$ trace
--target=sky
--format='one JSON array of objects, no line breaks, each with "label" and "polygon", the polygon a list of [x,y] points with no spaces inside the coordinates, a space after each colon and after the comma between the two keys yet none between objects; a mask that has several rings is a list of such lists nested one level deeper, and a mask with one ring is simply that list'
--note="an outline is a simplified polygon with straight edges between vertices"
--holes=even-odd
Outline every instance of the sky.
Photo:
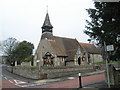
[{"label": "sky", "polygon": [[93,8],[94,8],[93,1],[91,0],[1,0],[0,3],[0,41],[4,40],[10,37],[14,37],[15,38],[19,41],[21,41],[25,40],[34,44],[35,48],[36,49],[40,40],[42,32],[42,30],[41,28],[44,22],[47,10],[47,5],[48,7],[48,11],[51,23],[53,27],[53,35],[58,36],[72,38],[76,38],[79,42],[83,42],[88,43],[87,39],[90,37],[83,33],[84,29],[85,30],[86,21],[84,20],[89,19],[87,11],[84,9]]}]

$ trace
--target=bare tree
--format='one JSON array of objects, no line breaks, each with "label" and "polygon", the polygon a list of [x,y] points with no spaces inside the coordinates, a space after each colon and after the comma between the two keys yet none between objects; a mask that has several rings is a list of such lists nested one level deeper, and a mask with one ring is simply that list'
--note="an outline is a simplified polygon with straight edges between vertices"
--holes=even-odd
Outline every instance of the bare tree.
[{"label": "bare tree", "polygon": [[14,52],[16,45],[17,47],[18,43],[17,39],[11,37],[7,39],[0,43],[0,48],[3,53],[3,54],[7,56],[6,59],[7,64],[11,65],[12,67],[13,65],[15,60],[14,57],[15,57],[13,53],[13,50]]}]

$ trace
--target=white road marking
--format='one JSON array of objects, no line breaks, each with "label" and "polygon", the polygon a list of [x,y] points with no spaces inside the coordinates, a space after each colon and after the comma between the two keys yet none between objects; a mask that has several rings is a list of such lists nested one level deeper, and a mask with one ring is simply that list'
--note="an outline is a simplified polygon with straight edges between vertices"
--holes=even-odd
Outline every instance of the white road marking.
[{"label": "white road marking", "polygon": [[32,86],[30,87],[34,86],[43,85],[47,83],[41,83],[43,84],[39,83],[38,84],[34,84],[24,85],[15,84],[16,86],[23,87],[27,87]]},{"label": "white road marking", "polygon": [[92,87],[82,87],[85,88],[94,88]]},{"label": "white road marking", "polygon": [[[47,84],[45,83],[41,83],[33,84],[29,84],[29,83],[18,80],[12,80],[14,81],[10,80],[8,81],[11,83],[12,83],[17,86],[22,87],[32,87],[42,85]],[[24,84],[25,85],[20,85],[20,84]],[[8,79],[6,77],[3,78]]]},{"label": "white road marking", "polygon": [[3,77],[6,79],[7,81],[7,77]]},{"label": "white road marking", "polygon": [[68,77],[68,79],[75,79],[75,77]]},{"label": "white road marking", "polygon": [[17,84],[27,83],[22,81],[17,80],[15,80],[13,81]]},{"label": "white road marking", "polygon": [[13,83],[10,79],[9,82]]}]

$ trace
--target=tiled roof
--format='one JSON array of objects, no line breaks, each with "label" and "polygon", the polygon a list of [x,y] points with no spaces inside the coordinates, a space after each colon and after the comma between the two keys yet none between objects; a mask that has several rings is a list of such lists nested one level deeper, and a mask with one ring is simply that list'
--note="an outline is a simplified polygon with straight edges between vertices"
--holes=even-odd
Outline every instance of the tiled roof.
[{"label": "tiled roof", "polygon": [[97,48],[94,44],[84,43],[80,43],[80,44],[85,51],[92,54],[100,54],[101,53],[99,48]]},{"label": "tiled roof", "polygon": [[61,46],[60,42],[59,44],[58,41],[54,40],[48,40],[48,41],[51,45],[56,53],[57,56],[67,56],[67,55],[64,50]]},{"label": "tiled roof", "polygon": [[61,38],[63,42],[65,49],[66,52],[68,56],[68,60],[74,60],[74,57],[76,53],[79,46],[79,44],[77,40],[76,39],[66,38]]},{"label": "tiled roof", "polygon": [[53,35],[53,39],[48,39],[48,41],[53,48],[57,56],[63,56],[68,57],[67,60],[67,61],[70,60],[68,61],[74,60],[74,57],[79,47],[81,48],[82,52],[86,52],[94,54],[100,54],[100,50],[93,44],[85,43],[80,43],[75,39],[62,37],[54,36]]},{"label": "tiled roof", "polygon": [[76,39],[66,38],[62,37],[54,36],[54,40],[47,40],[49,41],[51,45],[54,49],[58,57],[59,56],[68,56],[68,60],[74,60],[74,57],[79,46],[79,44]]}]

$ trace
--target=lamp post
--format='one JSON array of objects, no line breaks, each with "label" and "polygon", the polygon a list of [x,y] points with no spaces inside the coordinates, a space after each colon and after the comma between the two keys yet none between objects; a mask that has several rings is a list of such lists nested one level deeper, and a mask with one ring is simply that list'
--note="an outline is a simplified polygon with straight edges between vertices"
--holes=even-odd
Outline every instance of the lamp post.
[{"label": "lamp post", "polygon": [[38,78],[40,78],[40,60],[37,60],[37,63],[39,63],[38,66],[39,66],[38,69]]}]

